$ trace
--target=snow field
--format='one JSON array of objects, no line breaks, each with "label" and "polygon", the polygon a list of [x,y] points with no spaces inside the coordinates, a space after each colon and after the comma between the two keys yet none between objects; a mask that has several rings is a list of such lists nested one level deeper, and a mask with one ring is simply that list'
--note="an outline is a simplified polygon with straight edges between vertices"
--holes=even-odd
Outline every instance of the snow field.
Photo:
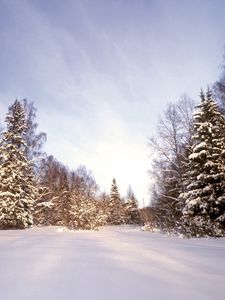
[{"label": "snow field", "polygon": [[131,226],[104,227],[101,231],[69,231],[60,229],[56,227],[36,228],[26,230],[6,231],[0,231],[0,300],[7,300],[150,300],[174,300],[178,299],[203,300],[225,300],[225,238],[219,239],[181,239],[156,233],[142,232]]}]

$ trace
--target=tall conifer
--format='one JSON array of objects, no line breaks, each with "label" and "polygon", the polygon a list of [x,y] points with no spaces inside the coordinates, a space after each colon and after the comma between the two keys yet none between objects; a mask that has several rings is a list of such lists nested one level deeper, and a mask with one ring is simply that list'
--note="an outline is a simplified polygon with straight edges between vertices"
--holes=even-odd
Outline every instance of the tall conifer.
[{"label": "tall conifer", "polygon": [[185,202],[185,206],[183,210],[183,225],[185,233],[192,236],[219,236],[224,235],[225,231],[225,136],[225,119],[219,111],[217,106],[212,97],[212,93],[208,89],[206,96],[202,91],[201,96],[201,103],[198,107],[194,115],[194,129],[193,144],[189,158],[189,162],[185,185],[186,191],[180,196]]},{"label": "tall conifer", "polygon": [[110,195],[109,204],[109,216],[108,223],[116,225],[124,223],[125,216],[124,203],[122,203],[118,188],[115,177],[113,178]]},{"label": "tall conifer", "polygon": [[25,112],[20,102],[16,100],[12,106],[10,107],[6,117],[7,129],[4,133],[0,149],[0,228],[6,229],[9,228],[13,228],[20,229],[25,228],[33,224],[33,206],[35,198],[35,187],[33,173],[31,164],[26,156],[26,144],[24,141],[24,136],[26,132]]}]

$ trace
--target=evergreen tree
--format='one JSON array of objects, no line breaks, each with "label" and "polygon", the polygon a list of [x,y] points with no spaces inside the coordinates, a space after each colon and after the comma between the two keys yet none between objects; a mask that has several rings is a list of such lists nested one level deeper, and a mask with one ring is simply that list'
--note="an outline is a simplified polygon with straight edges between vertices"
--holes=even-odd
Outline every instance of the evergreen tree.
[{"label": "evergreen tree", "polygon": [[130,185],[129,185],[126,197],[125,208],[125,219],[126,223],[131,224],[138,224],[141,222],[140,213],[138,207],[138,202],[132,189]]},{"label": "evergreen tree", "polygon": [[123,203],[120,196],[116,181],[115,177],[112,182],[111,190],[110,194],[109,205],[109,214],[108,223],[116,225],[124,223],[125,216],[125,212]]},{"label": "evergreen tree", "polygon": [[180,197],[185,203],[182,220],[183,222],[183,229],[186,235],[195,236],[219,236],[224,235],[225,231],[225,139],[224,135],[225,131],[225,120],[219,111],[217,106],[212,97],[212,93],[208,89],[206,96],[201,92],[201,103],[194,115],[194,131],[192,151],[189,157],[188,171],[186,172],[185,191]]},{"label": "evergreen tree", "polygon": [[10,107],[6,117],[7,131],[3,133],[3,138],[0,149],[0,228],[6,229],[9,228],[25,228],[33,224],[33,208],[36,192],[32,167],[26,156],[27,147],[24,138],[26,131],[25,113],[20,102],[16,100],[12,106]]}]

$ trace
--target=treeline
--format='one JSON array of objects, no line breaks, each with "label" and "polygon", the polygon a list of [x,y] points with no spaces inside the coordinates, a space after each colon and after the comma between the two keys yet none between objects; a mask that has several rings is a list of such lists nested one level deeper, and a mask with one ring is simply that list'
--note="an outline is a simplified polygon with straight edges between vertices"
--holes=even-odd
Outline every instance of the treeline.
[{"label": "treeline", "polygon": [[6,118],[6,130],[1,132],[0,147],[0,229],[23,229],[33,225],[55,225],[66,226],[71,229],[94,229],[106,224],[110,224],[141,223],[141,218],[137,200],[130,186],[125,199],[120,196],[115,178],[113,179],[111,191],[109,195],[105,193],[101,193],[97,184],[91,172],[87,170],[85,166],[80,166],[75,170],[71,170],[58,161],[51,155],[49,156],[42,152],[42,146],[46,139],[46,133],[37,133],[38,124],[36,122],[36,109],[34,105],[26,100],[19,101],[17,99],[9,108]]},{"label": "treeline", "polygon": [[187,96],[182,96],[178,102],[168,104],[163,116],[159,121],[157,131],[154,137],[149,139],[149,145],[154,157],[150,172],[149,173],[154,182],[151,187],[151,202],[149,207],[150,215],[149,219],[150,227],[156,227],[163,231],[181,233],[188,237],[193,236],[210,236],[219,237],[225,235],[225,67],[224,65],[220,80],[205,92],[201,91],[200,96],[200,103],[197,104]]}]

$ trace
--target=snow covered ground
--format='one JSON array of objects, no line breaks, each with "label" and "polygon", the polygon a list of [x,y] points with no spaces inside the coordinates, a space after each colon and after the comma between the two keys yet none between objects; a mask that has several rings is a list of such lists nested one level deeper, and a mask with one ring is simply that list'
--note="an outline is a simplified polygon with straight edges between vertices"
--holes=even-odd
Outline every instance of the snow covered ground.
[{"label": "snow covered ground", "polygon": [[164,235],[157,233],[141,232],[132,227],[126,226],[105,227],[101,231],[93,232],[72,232],[60,230],[56,227],[36,228],[20,231],[0,231],[0,300],[7,300],[121,300],[159,300],[174,300],[178,299],[203,300],[211,299],[216,300],[225,300],[225,239],[181,239]]}]

